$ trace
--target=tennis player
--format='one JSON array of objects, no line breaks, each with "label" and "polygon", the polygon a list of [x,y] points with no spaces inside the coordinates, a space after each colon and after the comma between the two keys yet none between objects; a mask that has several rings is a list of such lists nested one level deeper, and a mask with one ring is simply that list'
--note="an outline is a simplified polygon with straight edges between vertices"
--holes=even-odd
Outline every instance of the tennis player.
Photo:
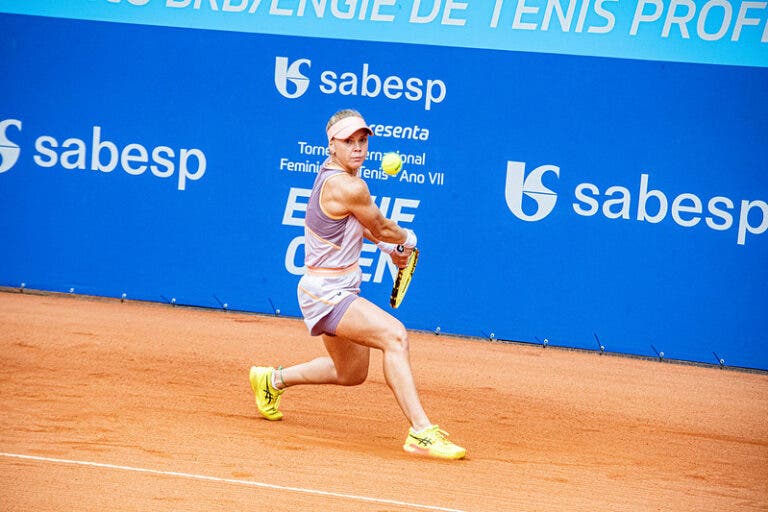
[{"label": "tennis player", "polygon": [[[422,406],[411,371],[407,331],[401,322],[371,302],[359,296],[362,273],[359,264],[364,237],[378,245],[402,269],[418,240],[413,231],[404,229],[385,217],[374,203],[366,183],[358,174],[368,152],[368,137],[373,134],[360,113],[354,110],[340,110],[329,119],[326,128],[330,156],[323,164],[314,182],[305,217],[305,273],[299,282],[297,293],[304,320],[311,335],[322,337],[328,356],[285,368],[255,367],[250,368],[250,381],[259,412],[269,420],[279,420],[284,416],[279,409],[280,397],[288,387],[305,384],[331,384],[350,386],[362,384],[368,376],[370,348],[382,350],[384,376],[410,426],[403,448],[406,452],[446,459],[462,459],[467,451],[448,440],[448,434],[429,420]],[[406,249],[402,252],[396,250],[399,244]]]}]

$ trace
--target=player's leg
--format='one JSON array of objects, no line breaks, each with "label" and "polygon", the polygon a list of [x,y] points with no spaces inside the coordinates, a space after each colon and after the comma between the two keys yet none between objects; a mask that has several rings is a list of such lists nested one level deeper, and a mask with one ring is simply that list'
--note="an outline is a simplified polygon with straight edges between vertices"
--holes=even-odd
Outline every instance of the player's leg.
[{"label": "player's leg", "polygon": [[349,304],[344,312],[339,311],[340,321],[333,320],[335,336],[322,335],[330,357],[320,357],[306,363],[275,371],[271,368],[251,368],[251,382],[259,409],[264,416],[271,420],[282,419],[282,414],[277,408],[283,387],[301,384],[329,384],[356,385],[362,383],[368,375],[370,348],[382,350],[385,379],[407,419],[412,424],[403,448],[408,452],[443,458],[455,459],[464,458],[466,451],[448,440],[447,433],[429,421],[419,399],[411,369],[407,331],[399,320],[367,300],[358,297]]},{"label": "player's leg", "polygon": [[[284,416],[278,409],[281,395],[284,389],[290,386],[305,384],[323,384],[356,385],[365,381],[368,371],[370,349],[366,346],[349,342],[340,337],[324,334],[323,337],[329,356],[319,357],[307,362],[286,368],[281,367],[276,370],[272,367],[252,367],[250,373],[251,386],[255,396],[257,407],[262,415],[269,420],[279,420]],[[357,300],[357,296],[349,296],[340,303],[327,315],[314,326],[320,332],[335,333],[336,327],[351,303]]]},{"label": "player's leg", "polygon": [[333,384],[347,386],[361,385],[365,380],[368,374],[370,351],[369,347],[351,342],[340,336],[331,336],[323,334],[322,337],[329,356],[319,357],[307,362],[276,371],[275,384],[278,389],[291,386],[311,384]]},{"label": "player's leg", "polygon": [[385,311],[365,299],[359,298],[350,305],[336,328],[336,333],[356,343],[382,350],[384,370],[386,381],[396,398],[404,414],[411,424],[403,449],[411,453],[447,459],[460,459],[465,456],[466,450],[448,440],[448,434],[443,430],[429,421],[420,401],[411,370],[408,339],[407,332],[401,322]]},{"label": "player's leg", "polygon": [[324,344],[333,362],[332,366],[336,376],[335,384],[346,386],[353,386],[361,384],[365,381],[368,375],[370,356],[370,348],[366,346],[355,343],[339,335],[333,337],[327,335],[323,335]]},{"label": "player's leg", "polygon": [[336,334],[357,344],[378,349],[383,352],[383,366],[386,382],[394,394],[401,409],[412,426],[417,430],[427,427],[431,424],[421,404],[411,370],[407,331],[400,321],[374,304],[363,298],[358,298],[349,307],[336,328]]},{"label": "player's leg", "polygon": [[367,346],[356,344],[337,336],[322,335],[324,340],[329,356],[319,357],[307,362],[286,368],[252,367],[250,373],[251,386],[255,396],[257,407],[262,415],[269,420],[279,420],[284,416],[279,409],[280,397],[286,387],[307,384],[334,384],[348,386],[358,385],[364,382],[368,373],[370,350]]}]

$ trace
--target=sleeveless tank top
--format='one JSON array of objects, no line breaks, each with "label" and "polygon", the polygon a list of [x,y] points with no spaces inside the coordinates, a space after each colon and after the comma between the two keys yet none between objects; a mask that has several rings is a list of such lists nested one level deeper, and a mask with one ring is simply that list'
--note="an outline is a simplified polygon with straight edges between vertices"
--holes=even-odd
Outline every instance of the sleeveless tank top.
[{"label": "sleeveless tank top", "polygon": [[345,174],[343,170],[326,168],[324,163],[315,180],[309,200],[305,217],[305,265],[310,269],[326,268],[331,269],[342,269],[358,263],[361,253],[363,242],[363,227],[357,219],[351,214],[340,217],[334,217],[326,213],[319,202],[327,182]]}]

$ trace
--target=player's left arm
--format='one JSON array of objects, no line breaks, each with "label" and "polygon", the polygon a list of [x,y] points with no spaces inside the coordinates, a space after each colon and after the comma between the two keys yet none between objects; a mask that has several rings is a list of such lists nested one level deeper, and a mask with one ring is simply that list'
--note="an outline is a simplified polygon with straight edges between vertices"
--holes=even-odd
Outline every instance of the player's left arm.
[{"label": "player's left arm", "polygon": [[384,253],[388,254],[397,268],[404,268],[408,263],[412,249],[405,249],[402,251],[397,251],[398,244],[396,244],[380,241],[373,236],[367,228],[364,228],[363,237],[377,245]]},{"label": "player's left arm", "polygon": [[381,241],[374,237],[368,228],[364,228],[363,235],[366,239],[375,244],[379,243]]},{"label": "player's left arm", "polygon": [[[389,255],[396,267],[401,269],[407,266],[412,249],[408,248],[408,249],[403,248],[402,245],[383,241],[374,236],[368,228],[364,227],[363,230],[363,236],[368,240],[375,244],[385,253]],[[399,246],[401,250],[397,250]]]},{"label": "player's left arm", "polygon": [[350,178],[338,192],[343,194],[343,202],[348,212],[354,216],[362,225],[366,231],[365,237],[373,241],[405,245],[411,248],[415,246],[416,237],[410,231],[400,227],[397,223],[385,217],[378,207],[374,204],[367,186],[363,180]]}]

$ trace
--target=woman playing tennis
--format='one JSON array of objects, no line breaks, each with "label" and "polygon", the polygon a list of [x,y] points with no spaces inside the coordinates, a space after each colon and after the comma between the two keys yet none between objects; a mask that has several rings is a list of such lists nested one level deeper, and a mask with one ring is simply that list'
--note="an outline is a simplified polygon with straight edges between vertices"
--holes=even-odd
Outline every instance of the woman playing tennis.
[{"label": "woman playing tennis", "polygon": [[305,217],[305,273],[298,285],[298,297],[304,320],[312,336],[322,336],[328,355],[287,368],[251,367],[250,380],[259,412],[268,420],[280,420],[283,415],[278,409],[281,396],[287,387],[305,384],[332,384],[350,386],[362,384],[367,379],[371,347],[383,352],[384,377],[411,426],[403,447],[406,452],[448,459],[462,459],[467,451],[448,440],[446,432],[430,422],[421,404],[410,367],[407,331],[401,322],[371,302],[359,296],[362,274],[359,264],[364,237],[376,243],[400,268],[404,267],[417,241],[416,235],[385,217],[374,203],[366,184],[358,175],[368,151],[368,137],[373,134],[359,112],[352,110],[342,110],[332,115],[326,127],[330,157],[323,164],[314,182]]}]

